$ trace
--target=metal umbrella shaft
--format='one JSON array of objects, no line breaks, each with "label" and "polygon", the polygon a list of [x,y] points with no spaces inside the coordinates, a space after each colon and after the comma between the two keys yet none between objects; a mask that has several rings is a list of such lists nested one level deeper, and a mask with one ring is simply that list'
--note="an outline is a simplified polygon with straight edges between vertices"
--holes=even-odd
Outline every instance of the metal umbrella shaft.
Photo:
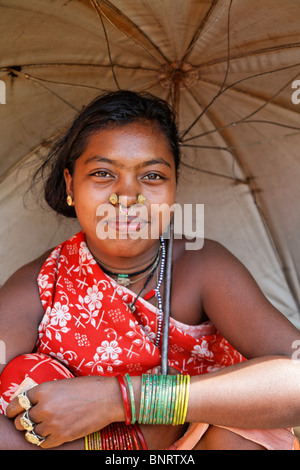
[{"label": "metal umbrella shaft", "polygon": [[171,309],[171,298],[172,276],[172,266],[173,244],[174,225],[174,221],[172,217],[169,228],[169,240],[167,250],[167,256],[165,270],[166,268],[165,275],[164,304],[163,324],[162,339],[161,362],[162,374],[165,375],[168,373],[168,358],[169,336],[169,324]]}]

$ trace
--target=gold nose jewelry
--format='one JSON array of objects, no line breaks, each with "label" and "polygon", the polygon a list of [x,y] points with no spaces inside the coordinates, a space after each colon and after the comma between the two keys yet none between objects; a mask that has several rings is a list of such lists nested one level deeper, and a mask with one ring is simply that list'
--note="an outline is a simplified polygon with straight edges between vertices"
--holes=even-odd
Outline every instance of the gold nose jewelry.
[{"label": "gold nose jewelry", "polygon": [[139,205],[143,205],[145,203],[146,199],[144,195],[140,194],[138,197],[138,203]]},{"label": "gold nose jewelry", "polygon": [[[117,194],[114,193],[110,195],[109,199],[111,203],[111,204],[115,205],[119,202],[119,198]],[[138,195],[137,201],[139,205],[143,205],[145,203],[146,199],[144,195],[140,194],[141,195]]]},{"label": "gold nose jewelry", "polygon": [[111,204],[116,205],[118,202],[118,198],[117,194],[113,193],[113,195],[112,193],[109,199],[111,203]]}]

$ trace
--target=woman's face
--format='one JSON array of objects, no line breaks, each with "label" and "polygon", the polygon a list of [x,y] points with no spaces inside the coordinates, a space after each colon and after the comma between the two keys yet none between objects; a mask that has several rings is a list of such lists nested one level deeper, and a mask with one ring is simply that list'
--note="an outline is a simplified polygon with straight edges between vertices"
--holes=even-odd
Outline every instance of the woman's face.
[{"label": "woman's face", "polygon": [[[65,176],[67,192],[73,199],[77,217],[86,235],[87,242],[94,255],[102,259],[108,256],[129,257],[137,256],[152,248],[157,246],[157,240],[169,224],[172,206],[175,202],[176,182],[176,173],[174,159],[164,135],[157,127],[150,124],[140,123],[133,123],[121,127],[102,129],[90,137],[84,153],[76,160],[74,171],[72,177],[66,169]],[[112,205],[109,199],[112,194],[118,195],[120,204]],[[144,205],[138,205],[137,197],[142,194],[146,198]],[[128,218],[124,209],[129,208]],[[119,210],[121,203],[123,212]]]}]

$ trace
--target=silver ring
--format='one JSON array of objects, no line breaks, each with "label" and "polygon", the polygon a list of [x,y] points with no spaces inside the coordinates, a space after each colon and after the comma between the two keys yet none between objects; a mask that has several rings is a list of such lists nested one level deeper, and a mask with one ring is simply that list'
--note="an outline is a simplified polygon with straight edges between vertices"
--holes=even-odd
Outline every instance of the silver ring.
[{"label": "silver ring", "polygon": [[46,439],[46,437],[42,437],[37,434],[32,430],[33,431],[28,431],[25,433],[25,437],[27,441],[34,445],[40,446]]},{"label": "silver ring", "polygon": [[33,430],[36,423],[35,423],[30,419],[28,414],[28,410],[27,410],[20,419],[20,422],[23,427],[26,431],[31,431]]},{"label": "silver ring", "polygon": [[32,404],[27,396],[27,391],[24,391],[18,395],[17,396],[19,403],[22,408],[27,411],[28,410],[32,407]]}]

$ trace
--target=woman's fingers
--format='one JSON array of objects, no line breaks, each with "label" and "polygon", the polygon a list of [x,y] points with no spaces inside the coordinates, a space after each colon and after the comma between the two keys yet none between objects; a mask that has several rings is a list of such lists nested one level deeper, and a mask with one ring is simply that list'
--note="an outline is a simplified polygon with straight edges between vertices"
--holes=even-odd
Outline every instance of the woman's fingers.
[{"label": "woman's fingers", "polygon": [[29,408],[30,407],[36,403],[35,398],[34,400],[35,392],[33,389],[31,389],[21,396],[21,394],[12,399],[6,409],[6,416],[11,419],[14,418],[21,413],[26,411],[27,407],[27,403]]}]

